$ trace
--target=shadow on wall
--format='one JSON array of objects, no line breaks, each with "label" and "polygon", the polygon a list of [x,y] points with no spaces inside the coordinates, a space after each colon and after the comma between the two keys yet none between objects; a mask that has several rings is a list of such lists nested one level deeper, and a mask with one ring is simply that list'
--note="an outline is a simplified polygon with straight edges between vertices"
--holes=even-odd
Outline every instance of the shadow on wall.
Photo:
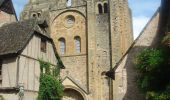
[{"label": "shadow on wall", "polygon": [[[123,98],[123,100],[145,100],[144,96],[139,90],[137,86],[137,75],[139,74],[135,68],[135,63],[134,65],[135,59],[135,57],[143,50],[147,48],[150,48],[148,47],[144,47],[136,46],[134,47],[133,47],[131,51],[128,54],[126,60],[126,62],[122,71],[122,81],[124,82],[122,82],[124,86],[123,85],[123,89],[125,86],[127,89],[125,92],[124,90],[125,94]],[[124,79],[125,78],[127,79]]]},{"label": "shadow on wall", "polygon": [[[123,78],[127,78],[124,80],[126,80],[124,84],[126,85],[125,88],[126,86],[125,96],[124,94],[123,100],[145,100],[145,95],[141,93],[139,89],[138,88],[137,83],[136,79],[137,81],[137,75],[138,77],[139,73],[136,69],[135,66],[134,62],[135,64],[135,59],[138,54],[145,49],[150,48],[158,47],[160,45],[161,41],[162,34],[160,34],[160,29],[159,31],[160,27],[158,23],[158,27],[155,34],[156,34],[155,37],[152,37],[154,38],[150,40],[152,40],[150,45],[148,46],[139,46],[134,44],[130,50],[129,49],[127,56],[126,54],[126,58],[125,65],[123,67],[125,68],[122,68]],[[143,39],[142,41],[140,40],[140,36],[139,35],[139,40],[140,42],[143,42]],[[159,24],[161,20],[160,21],[161,16],[159,19]],[[138,38],[137,41],[135,42],[138,42]],[[147,34],[149,34],[148,32]]]}]

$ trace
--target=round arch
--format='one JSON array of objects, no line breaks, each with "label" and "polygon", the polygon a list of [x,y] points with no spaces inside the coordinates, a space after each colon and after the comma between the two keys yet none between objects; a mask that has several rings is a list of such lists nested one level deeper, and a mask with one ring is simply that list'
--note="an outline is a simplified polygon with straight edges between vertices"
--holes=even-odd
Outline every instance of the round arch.
[{"label": "round arch", "polygon": [[99,14],[99,10],[98,5],[101,5],[102,7],[102,13],[103,11],[103,3],[101,2],[97,2],[95,8],[96,15],[97,14]]},{"label": "round arch", "polygon": [[54,21],[61,15],[68,12],[75,12],[81,15],[86,19],[86,17],[82,12],[75,10],[67,10],[65,11],[64,11],[60,13],[56,16],[55,16],[53,20],[52,18],[52,22],[51,25],[53,25]]},{"label": "round arch", "polygon": [[[72,100],[87,100],[87,99],[84,92],[80,89],[69,85],[67,85],[66,87],[65,85],[64,93],[65,95],[63,96],[69,96],[73,99],[70,100],[74,99]],[[68,98],[67,97],[63,97],[63,99],[61,100],[67,100]],[[67,93],[68,93],[68,94],[67,95]]]}]

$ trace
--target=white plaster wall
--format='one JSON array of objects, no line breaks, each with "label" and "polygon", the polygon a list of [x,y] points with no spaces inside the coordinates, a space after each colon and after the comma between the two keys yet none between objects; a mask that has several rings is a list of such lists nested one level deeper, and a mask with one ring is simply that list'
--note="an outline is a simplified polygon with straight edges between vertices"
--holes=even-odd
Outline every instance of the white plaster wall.
[{"label": "white plaster wall", "polygon": [[16,86],[16,82],[17,70],[17,58],[9,58],[11,59],[7,59],[3,60],[2,69],[2,87],[15,87]]}]

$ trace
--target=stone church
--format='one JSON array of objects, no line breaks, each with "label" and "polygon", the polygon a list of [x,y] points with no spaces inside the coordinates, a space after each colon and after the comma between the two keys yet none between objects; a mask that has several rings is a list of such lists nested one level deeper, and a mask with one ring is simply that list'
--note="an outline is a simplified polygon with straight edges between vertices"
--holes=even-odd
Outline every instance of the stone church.
[{"label": "stone church", "polygon": [[58,52],[66,68],[62,70],[61,73],[62,80],[65,87],[63,100],[113,100],[113,85],[112,80],[105,76],[106,71],[110,70],[114,66],[129,47],[133,41],[132,28],[131,11],[128,6],[128,0],[29,0],[28,4],[25,6],[24,10],[21,15],[21,20],[29,19],[32,18],[45,19],[50,27],[45,31],[48,31],[54,42]]}]

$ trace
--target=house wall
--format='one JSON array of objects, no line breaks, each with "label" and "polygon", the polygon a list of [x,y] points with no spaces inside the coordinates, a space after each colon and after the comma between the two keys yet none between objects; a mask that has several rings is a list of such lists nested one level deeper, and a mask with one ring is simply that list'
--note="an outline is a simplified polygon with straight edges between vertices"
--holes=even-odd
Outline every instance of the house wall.
[{"label": "house wall", "polygon": [[158,41],[159,40],[158,29],[159,16],[160,16],[159,12],[157,12],[153,17],[151,20],[144,29],[139,37],[136,41],[132,48],[130,50],[125,56],[118,66],[115,72],[115,81],[114,79],[113,84],[114,92],[113,90],[114,99],[112,100],[144,100],[146,99],[142,97],[144,96],[139,92],[136,82],[136,77],[138,73],[137,72],[135,69],[134,60],[135,62],[135,57],[143,50],[149,47],[153,47]]},{"label": "house wall", "polygon": [[[18,98],[20,98],[18,93],[12,93],[8,92],[10,93],[0,93],[0,97],[1,95],[5,100],[21,100]],[[37,96],[37,92],[25,91],[24,92],[24,96],[22,100],[36,100]],[[2,98],[0,98],[0,99],[1,99]]]},{"label": "house wall", "polygon": [[3,60],[2,69],[2,87],[14,87],[18,84],[16,82],[17,78],[16,80],[17,72],[17,58],[9,58],[11,59],[7,59]]},{"label": "house wall", "polygon": [[14,22],[16,21],[16,16],[12,14],[9,14],[5,12],[0,10],[0,28],[3,24],[7,23]]},{"label": "house wall", "polygon": [[[22,100],[36,100],[37,95],[39,88],[40,67],[39,61],[37,60],[41,59],[54,65],[58,64],[57,63],[57,59],[56,59],[52,44],[50,43],[52,42],[47,41],[47,46],[46,53],[42,52],[41,51],[40,47],[41,39],[39,36],[34,35],[25,48],[21,54],[16,58],[12,58],[3,60],[2,69],[2,86],[4,89],[7,88],[13,87],[24,86],[24,99]],[[0,93],[5,99],[6,100],[18,100],[19,95],[17,94],[19,93]]]},{"label": "house wall", "polygon": [[[6,100],[20,100],[18,98],[18,94],[12,93],[0,93],[1,98],[2,97]],[[2,99],[0,98],[2,100],[4,99]]]},{"label": "house wall", "polygon": [[54,65],[58,64],[57,63],[57,62],[53,48],[52,44],[48,41],[47,42],[47,48],[46,53],[40,51],[42,50],[40,48],[41,38],[37,36],[33,36],[33,37],[23,51],[20,57],[19,64],[19,81],[18,83],[22,85],[24,85],[24,89],[26,90],[37,91],[39,90],[39,84],[40,68],[39,61],[37,60],[41,59],[45,61],[49,62]]}]

